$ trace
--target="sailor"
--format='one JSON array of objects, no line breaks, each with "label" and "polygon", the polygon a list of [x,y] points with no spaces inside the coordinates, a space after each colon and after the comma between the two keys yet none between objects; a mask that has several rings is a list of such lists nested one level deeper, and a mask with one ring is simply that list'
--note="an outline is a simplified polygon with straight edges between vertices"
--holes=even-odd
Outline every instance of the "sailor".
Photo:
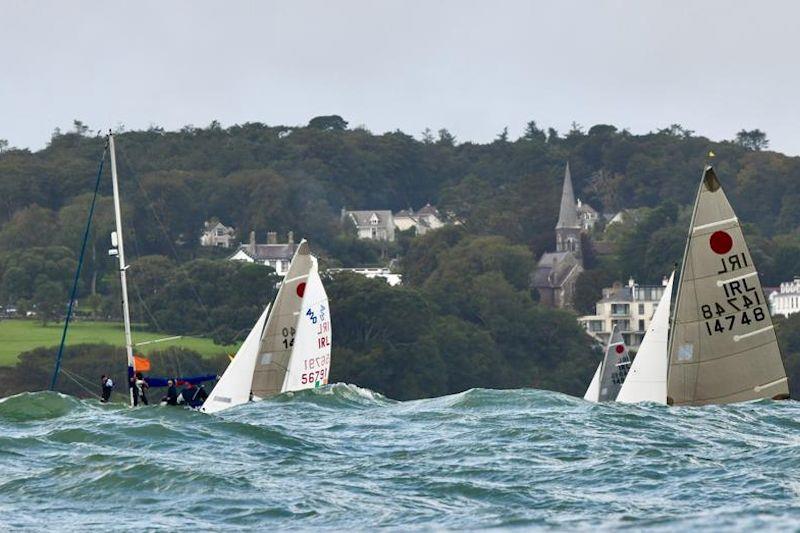
[{"label": "sailor", "polygon": [[139,406],[139,390],[136,385],[136,376],[134,375],[129,378],[129,385],[132,395],[133,402],[133,406]]},{"label": "sailor", "polygon": [[148,401],[146,393],[149,388],[149,386],[146,381],[145,381],[141,372],[137,372],[135,376],[134,389],[134,397],[138,396],[138,398],[144,405],[148,405]]},{"label": "sailor", "polygon": [[167,383],[168,385],[168,390],[166,395],[162,398],[162,402],[164,402],[168,405],[178,405],[178,396],[177,389],[173,380],[169,379]]},{"label": "sailor", "polygon": [[181,392],[179,401],[191,407],[199,407],[204,402],[208,395],[203,386],[197,387],[189,381]]},{"label": "sailor", "polygon": [[101,385],[102,387],[101,402],[106,404],[109,400],[113,387],[113,382],[111,378],[105,375],[101,375]]}]

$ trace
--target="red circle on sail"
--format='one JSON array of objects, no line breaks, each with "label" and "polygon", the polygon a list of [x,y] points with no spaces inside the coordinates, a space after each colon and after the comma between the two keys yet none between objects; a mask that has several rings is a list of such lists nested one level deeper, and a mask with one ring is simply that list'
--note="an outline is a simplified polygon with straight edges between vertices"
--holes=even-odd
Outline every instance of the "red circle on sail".
[{"label": "red circle on sail", "polygon": [[623,353],[625,349],[623,345],[619,344],[621,345],[617,345],[615,349],[616,353],[621,354]]},{"label": "red circle on sail", "polygon": [[733,241],[731,236],[726,231],[715,231],[710,237],[710,241],[709,241],[711,249],[716,253],[721,255],[729,252],[733,246]]},{"label": "red circle on sail", "polygon": [[302,298],[304,294],[306,286],[306,282],[302,282],[298,284],[296,288],[296,292],[298,297]]}]

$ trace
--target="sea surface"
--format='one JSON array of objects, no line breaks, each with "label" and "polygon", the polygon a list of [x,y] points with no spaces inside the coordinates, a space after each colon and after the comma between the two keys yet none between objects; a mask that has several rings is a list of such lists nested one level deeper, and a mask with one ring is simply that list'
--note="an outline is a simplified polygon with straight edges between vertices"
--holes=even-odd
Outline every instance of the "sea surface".
[{"label": "sea surface", "polygon": [[0,529],[75,531],[82,530],[261,530],[472,529],[617,530],[800,530],[800,405],[796,402],[759,402],[720,407],[674,408],[652,405],[596,405],[558,393],[534,390],[472,390],[442,398],[397,402],[355,386],[340,384],[242,406],[214,416],[172,407],[127,408],[50,393],[23,394],[0,400]]}]

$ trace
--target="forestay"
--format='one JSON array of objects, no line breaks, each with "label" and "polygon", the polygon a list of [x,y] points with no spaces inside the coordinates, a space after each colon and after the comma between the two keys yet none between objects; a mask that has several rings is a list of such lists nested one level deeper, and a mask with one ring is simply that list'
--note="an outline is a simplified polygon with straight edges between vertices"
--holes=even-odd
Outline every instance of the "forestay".
[{"label": "forestay", "polygon": [[736,402],[763,398],[788,399],[788,384],[770,314],[752,257],[745,242],[739,222],[728,201],[712,168],[706,167],[695,204],[678,287],[669,354],[668,390],[667,403],[675,405],[695,405]]},{"label": "forestay", "polygon": [[201,411],[208,413],[214,413],[238,405],[246,403],[250,400],[251,385],[261,338],[269,312],[270,306],[268,305],[253,327],[226,370],[203,405]]},{"label": "forestay", "polygon": [[665,404],[667,393],[668,349],[669,320],[674,276],[673,272],[655,311],[636,356],[632,363],[628,374],[617,396],[617,401],[625,403],[650,402]]}]

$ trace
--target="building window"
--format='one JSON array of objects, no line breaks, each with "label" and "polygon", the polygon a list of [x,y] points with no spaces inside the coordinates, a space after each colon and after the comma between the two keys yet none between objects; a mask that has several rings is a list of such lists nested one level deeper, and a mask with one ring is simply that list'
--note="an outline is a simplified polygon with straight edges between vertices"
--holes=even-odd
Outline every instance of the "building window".
[{"label": "building window", "polygon": [[645,307],[644,304],[640,303],[639,305],[638,303],[638,314],[640,315],[644,315],[645,311]]},{"label": "building window", "polygon": [[372,239],[376,239],[377,237],[377,228],[373,228],[375,227],[371,228],[371,237]]},{"label": "building window", "polygon": [[621,304],[611,303],[611,314],[617,316],[624,315],[628,315],[630,312],[630,308],[629,304]]},{"label": "building window", "polygon": [[602,320],[592,320],[588,322],[588,330],[592,332],[602,332],[603,330],[603,325],[604,325]]},{"label": "building window", "polygon": [[612,325],[616,325],[619,330],[622,331],[630,331],[630,324],[629,320],[612,320]]},{"label": "building window", "polygon": [[644,331],[645,329],[645,320],[641,319],[638,322],[638,331]]}]

